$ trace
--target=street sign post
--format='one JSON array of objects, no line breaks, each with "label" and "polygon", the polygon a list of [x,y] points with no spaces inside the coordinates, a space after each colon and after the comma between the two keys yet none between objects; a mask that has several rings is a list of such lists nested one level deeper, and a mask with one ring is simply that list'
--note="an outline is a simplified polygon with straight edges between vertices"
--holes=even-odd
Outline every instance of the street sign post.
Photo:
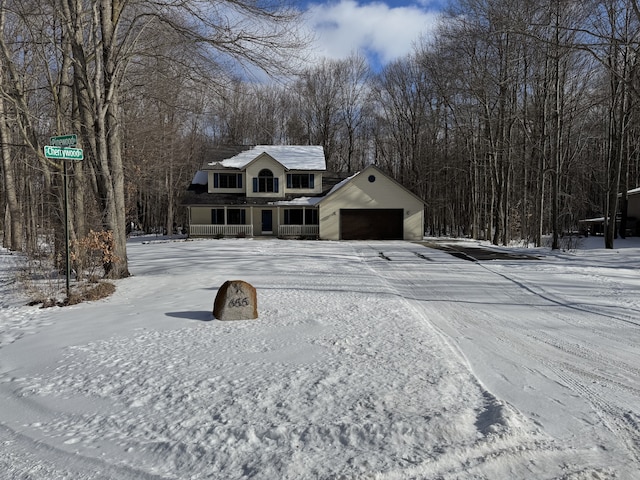
[{"label": "street sign post", "polygon": [[[77,142],[77,135],[71,134],[60,136],[50,137],[50,141],[51,145],[44,146],[44,151],[45,157],[49,159],[83,161],[83,149],[76,148]],[[67,162],[63,161],[64,190],[64,206],[65,228],[66,269],[66,290],[67,300],[70,300],[70,250],[69,227],[68,181]]]},{"label": "street sign post", "polygon": [[63,147],[51,145],[44,146],[44,151],[45,157],[50,159],[73,160],[83,160],[83,150],[77,148]]}]

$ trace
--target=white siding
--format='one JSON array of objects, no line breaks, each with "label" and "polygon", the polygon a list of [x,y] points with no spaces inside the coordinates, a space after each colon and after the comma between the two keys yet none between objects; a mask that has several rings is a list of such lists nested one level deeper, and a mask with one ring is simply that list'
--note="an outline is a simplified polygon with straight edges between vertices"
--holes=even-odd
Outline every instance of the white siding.
[{"label": "white siding", "polygon": [[[375,168],[369,167],[350,180],[346,184],[324,199],[319,203],[320,233],[320,239],[337,240],[341,238],[340,229],[340,209],[404,209],[404,240],[422,240],[424,233],[424,206],[423,202],[407,190]],[[371,174],[376,178],[373,182],[368,181]]]},{"label": "white siding", "polygon": [[[248,165],[245,172],[246,174],[246,197],[275,197],[284,198],[284,190],[286,186],[286,179],[284,167],[279,163],[267,155],[263,155],[249,165]],[[259,173],[262,169],[267,169],[271,171],[274,177],[278,179],[278,192],[253,192],[253,179],[258,177]]]}]

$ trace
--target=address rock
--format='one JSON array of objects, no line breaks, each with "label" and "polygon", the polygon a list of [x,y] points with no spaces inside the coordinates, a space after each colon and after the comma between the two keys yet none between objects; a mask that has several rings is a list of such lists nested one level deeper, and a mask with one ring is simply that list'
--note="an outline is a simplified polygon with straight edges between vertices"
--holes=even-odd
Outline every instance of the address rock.
[{"label": "address rock", "polygon": [[250,284],[241,280],[231,280],[224,283],[219,289],[214,302],[213,314],[216,319],[221,320],[246,320],[258,318],[256,289]]}]

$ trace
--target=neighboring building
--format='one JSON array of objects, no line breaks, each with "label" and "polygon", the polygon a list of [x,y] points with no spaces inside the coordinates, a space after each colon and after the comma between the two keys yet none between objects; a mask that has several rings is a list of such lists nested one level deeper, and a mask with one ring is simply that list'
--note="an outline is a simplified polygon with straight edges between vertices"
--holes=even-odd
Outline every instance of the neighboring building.
[{"label": "neighboring building", "polygon": [[637,221],[640,219],[640,188],[627,191],[627,230],[630,236],[636,236],[640,235],[640,222]]},{"label": "neighboring building", "polygon": [[328,174],[322,146],[259,146],[226,148],[217,152],[217,157],[208,162],[195,176],[184,200],[189,212],[189,235],[198,237],[241,236],[255,236],[304,237],[336,240],[343,239],[392,239],[421,240],[424,232],[424,202],[376,167],[370,166],[349,178]]},{"label": "neighboring building", "polygon": [[[620,232],[621,223],[624,219],[625,232],[623,236],[627,237],[640,235],[640,224],[637,219],[640,219],[640,188],[636,188],[628,191],[626,197],[626,206],[622,199],[622,194],[618,194],[618,212],[616,216],[616,237]],[[626,218],[624,215],[626,212]]]},{"label": "neighboring building", "polygon": [[[640,236],[640,205],[640,188],[636,188],[631,190],[627,191],[626,220],[626,236]],[[597,217],[595,218],[585,219],[580,221],[582,233],[589,235],[604,235],[605,231],[605,217]],[[616,222],[615,228],[617,233],[620,227],[623,205],[621,200],[622,194],[619,194],[618,209],[619,210],[615,220]]]}]

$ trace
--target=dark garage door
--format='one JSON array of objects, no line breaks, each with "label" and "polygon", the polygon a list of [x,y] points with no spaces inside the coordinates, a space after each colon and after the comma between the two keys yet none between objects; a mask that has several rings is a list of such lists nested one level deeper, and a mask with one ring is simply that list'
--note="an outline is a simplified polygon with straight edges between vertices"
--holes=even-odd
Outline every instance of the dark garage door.
[{"label": "dark garage door", "polygon": [[344,240],[386,240],[403,239],[403,209],[340,209],[340,218],[341,238]]}]

